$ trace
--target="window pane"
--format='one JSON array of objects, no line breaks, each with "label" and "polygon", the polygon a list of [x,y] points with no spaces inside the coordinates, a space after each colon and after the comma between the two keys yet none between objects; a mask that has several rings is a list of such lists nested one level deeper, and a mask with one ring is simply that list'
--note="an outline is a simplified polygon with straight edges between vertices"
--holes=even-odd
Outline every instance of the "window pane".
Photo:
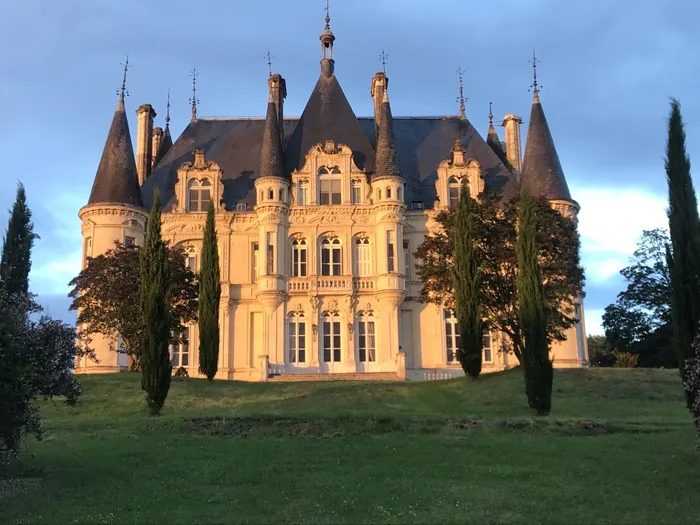
[{"label": "window pane", "polygon": [[320,204],[323,205],[329,205],[330,203],[330,194],[328,193],[321,193],[320,198]]},{"label": "window pane", "polygon": [[198,211],[206,211],[209,205],[210,199],[210,190],[206,189],[202,189],[204,190],[201,190],[201,197],[200,210]]},{"label": "window pane", "polygon": [[336,205],[340,205],[341,203],[341,193],[339,192],[337,193],[333,193],[332,196],[332,200],[331,204]]},{"label": "window pane", "polygon": [[189,210],[193,212],[199,212],[199,189],[190,189],[189,194],[189,198],[190,206]]}]

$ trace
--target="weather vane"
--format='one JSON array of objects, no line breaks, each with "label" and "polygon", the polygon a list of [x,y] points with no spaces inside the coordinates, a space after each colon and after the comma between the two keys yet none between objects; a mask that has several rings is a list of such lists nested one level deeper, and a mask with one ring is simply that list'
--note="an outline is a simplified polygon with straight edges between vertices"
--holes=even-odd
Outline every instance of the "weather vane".
[{"label": "weather vane", "polygon": [[464,87],[463,83],[464,71],[461,67],[459,67],[456,74],[458,75],[459,79],[459,96],[458,101],[460,104],[460,118],[466,121],[466,100],[464,96]]},{"label": "weather vane", "polygon": [[329,23],[330,25],[330,11],[329,0],[326,0],[326,8],[325,6],[326,17],[325,22],[326,20],[326,28],[328,29],[330,28]]},{"label": "weather vane", "polygon": [[528,62],[532,63],[533,71],[533,79],[534,77],[533,83],[530,87],[536,96],[542,87],[539,84],[537,78],[537,64],[541,62],[536,58],[535,52],[533,49],[533,57],[531,61]]},{"label": "weather vane", "polygon": [[197,105],[199,101],[196,94],[196,86],[198,74],[194,68],[190,75],[193,80],[193,87],[192,96],[190,100],[190,104],[192,105],[192,118],[191,116],[192,121],[197,120]]},{"label": "weather vane", "polygon": [[269,76],[272,77],[272,59],[277,57],[272,56],[270,51],[268,48],[268,51],[265,57],[267,60],[268,67],[269,71]]},{"label": "weather vane", "polygon": [[171,105],[170,100],[170,88],[168,89],[167,104],[167,108],[165,120],[166,125],[166,129],[169,128],[170,116]]},{"label": "weather vane", "polygon": [[380,59],[383,67],[383,71],[385,75],[386,73],[386,64],[389,58],[390,57],[386,54],[384,49],[382,49],[382,54],[381,52]]},{"label": "weather vane", "polygon": [[126,61],[122,65],[124,66],[123,81],[121,87],[117,92],[121,100],[124,100],[125,96],[129,96],[127,89],[126,91],[127,74],[129,67],[133,67],[129,65],[129,55],[127,52]]},{"label": "weather vane", "polygon": [[489,124],[493,125],[493,119],[492,106],[492,102],[489,102],[489,112],[488,116],[489,120]]}]

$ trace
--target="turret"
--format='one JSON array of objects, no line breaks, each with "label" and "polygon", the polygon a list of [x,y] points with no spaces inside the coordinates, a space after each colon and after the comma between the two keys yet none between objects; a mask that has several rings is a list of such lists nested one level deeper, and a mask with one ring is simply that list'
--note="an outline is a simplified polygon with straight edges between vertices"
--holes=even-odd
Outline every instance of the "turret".
[{"label": "turret", "polygon": [[512,170],[512,166],[503,150],[499,136],[493,124],[492,104],[489,102],[489,127],[487,135],[487,143],[492,150],[504,164],[507,167]]},{"label": "turret", "polygon": [[[88,202],[79,212],[83,241],[82,268],[86,266],[88,257],[100,255],[113,248],[115,241],[128,245],[142,245],[144,241],[145,227],[148,214],[143,208],[138,178],[138,173],[124,104],[127,60],[122,88]],[[94,335],[91,345],[98,362],[82,357],[77,364],[76,371],[86,373],[114,372],[127,367],[126,355],[116,353],[118,344],[117,334]]]}]

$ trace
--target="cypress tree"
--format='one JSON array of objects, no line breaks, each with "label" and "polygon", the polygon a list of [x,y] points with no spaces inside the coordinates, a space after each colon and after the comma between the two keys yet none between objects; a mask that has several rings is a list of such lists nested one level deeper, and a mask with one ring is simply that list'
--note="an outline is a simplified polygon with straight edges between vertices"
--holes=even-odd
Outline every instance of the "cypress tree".
[{"label": "cypress tree", "polygon": [[458,358],[465,374],[476,380],[481,372],[482,364],[482,338],[483,324],[481,306],[481,277],[480,258],[476,244],[477,238],[476,230],[477,220],[474,202],[465,183],[462,187],[458,209],[455,217],[454,262],[452,275],[454,290],[455,308],[460,334],[460,342],[458,352]]},{"label": "cypress tree", "polygon": [[221,292],[219,261],[217,245],[217,237],[215,227],[215,215],[213,202],[210,202],[207,215],[201,258],[201,271],[199,277],[199,334],[200,338],[199,371],[212,381],[218,371],[219,341],[219,304]]},{"label": "cypress tree", "polygon": [[[693,342],[698,332],[698,323],[700,319],[700,218],[698,214],[698,203],[691,176],[689,158],[686,152],[686,136],[679,101],[672,98],[670,116],[668,120],[667,150],[665,164],[669,195],[668,217],[672,249],[672,253],[668,254],[671,283],[671,313],[673,333],[673,343],[677,356],[681,377],[685,384],[686,377],[685,361],[694,357]],[[686,397],[689,407],[692,401],[690,393],[686,387]]]},{"label": "cypress tree", "polygon": [[33,231],[33,224],[31,220],[31,212],[27,206],[25,189],[20,182],[17,189],[16,200],[13,206],[10,218],[4,239],[2,254],[0,261],[0,281],[4,283],[8,298],[20,293],[22,297],[28,297],[29,283],[29,274],[31,266],[31,251],[36,235]]},{"label": "cypress tree", "polygon": [[553,377],[553,367],[549,355],[546,315],[543,292],[543,287],[538,262],[538,253],[536,241],[537,222],[536,203],[527,189],[519,204],[519,221],[516,247],[518,266],[517,284],[520,322],[524,342],[523,349],[523,359],[525,383],[529,406],[537,411],[537,415],[548,415],[551,409],[551,397]]},{"label": "cypress tree", "polygon": [[145,326],[144,337],[139,356],[142,369],[142,388],[146,393],[148,407],[153,415],[157,415],[163,406],[170,387],[172,368],[168,347],[171,325],[167,296],[168,271],[167,256],[167,249],[161,237],[160,193],[156,190],[148,224],[148,230],[145,245],[141,251],[140,265],[141,277],[139,293],[140,304]]}]

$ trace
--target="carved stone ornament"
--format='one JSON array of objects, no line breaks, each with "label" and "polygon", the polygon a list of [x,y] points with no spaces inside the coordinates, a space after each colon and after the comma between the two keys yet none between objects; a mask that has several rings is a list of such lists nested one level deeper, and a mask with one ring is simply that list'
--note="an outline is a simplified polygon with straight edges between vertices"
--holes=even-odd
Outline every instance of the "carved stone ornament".
[{"label": "carved stone ornament", "polygon": [[310,295],[309,300],[313,313],[315,314],[318,310],[320,300],[318,296],[319,295]]},{"label": "carved stone ornament", "polygon": [[338,302],[335,300],[330,300],[326,309],[329,313],[335,314],[338,313],[339,307]]}]

